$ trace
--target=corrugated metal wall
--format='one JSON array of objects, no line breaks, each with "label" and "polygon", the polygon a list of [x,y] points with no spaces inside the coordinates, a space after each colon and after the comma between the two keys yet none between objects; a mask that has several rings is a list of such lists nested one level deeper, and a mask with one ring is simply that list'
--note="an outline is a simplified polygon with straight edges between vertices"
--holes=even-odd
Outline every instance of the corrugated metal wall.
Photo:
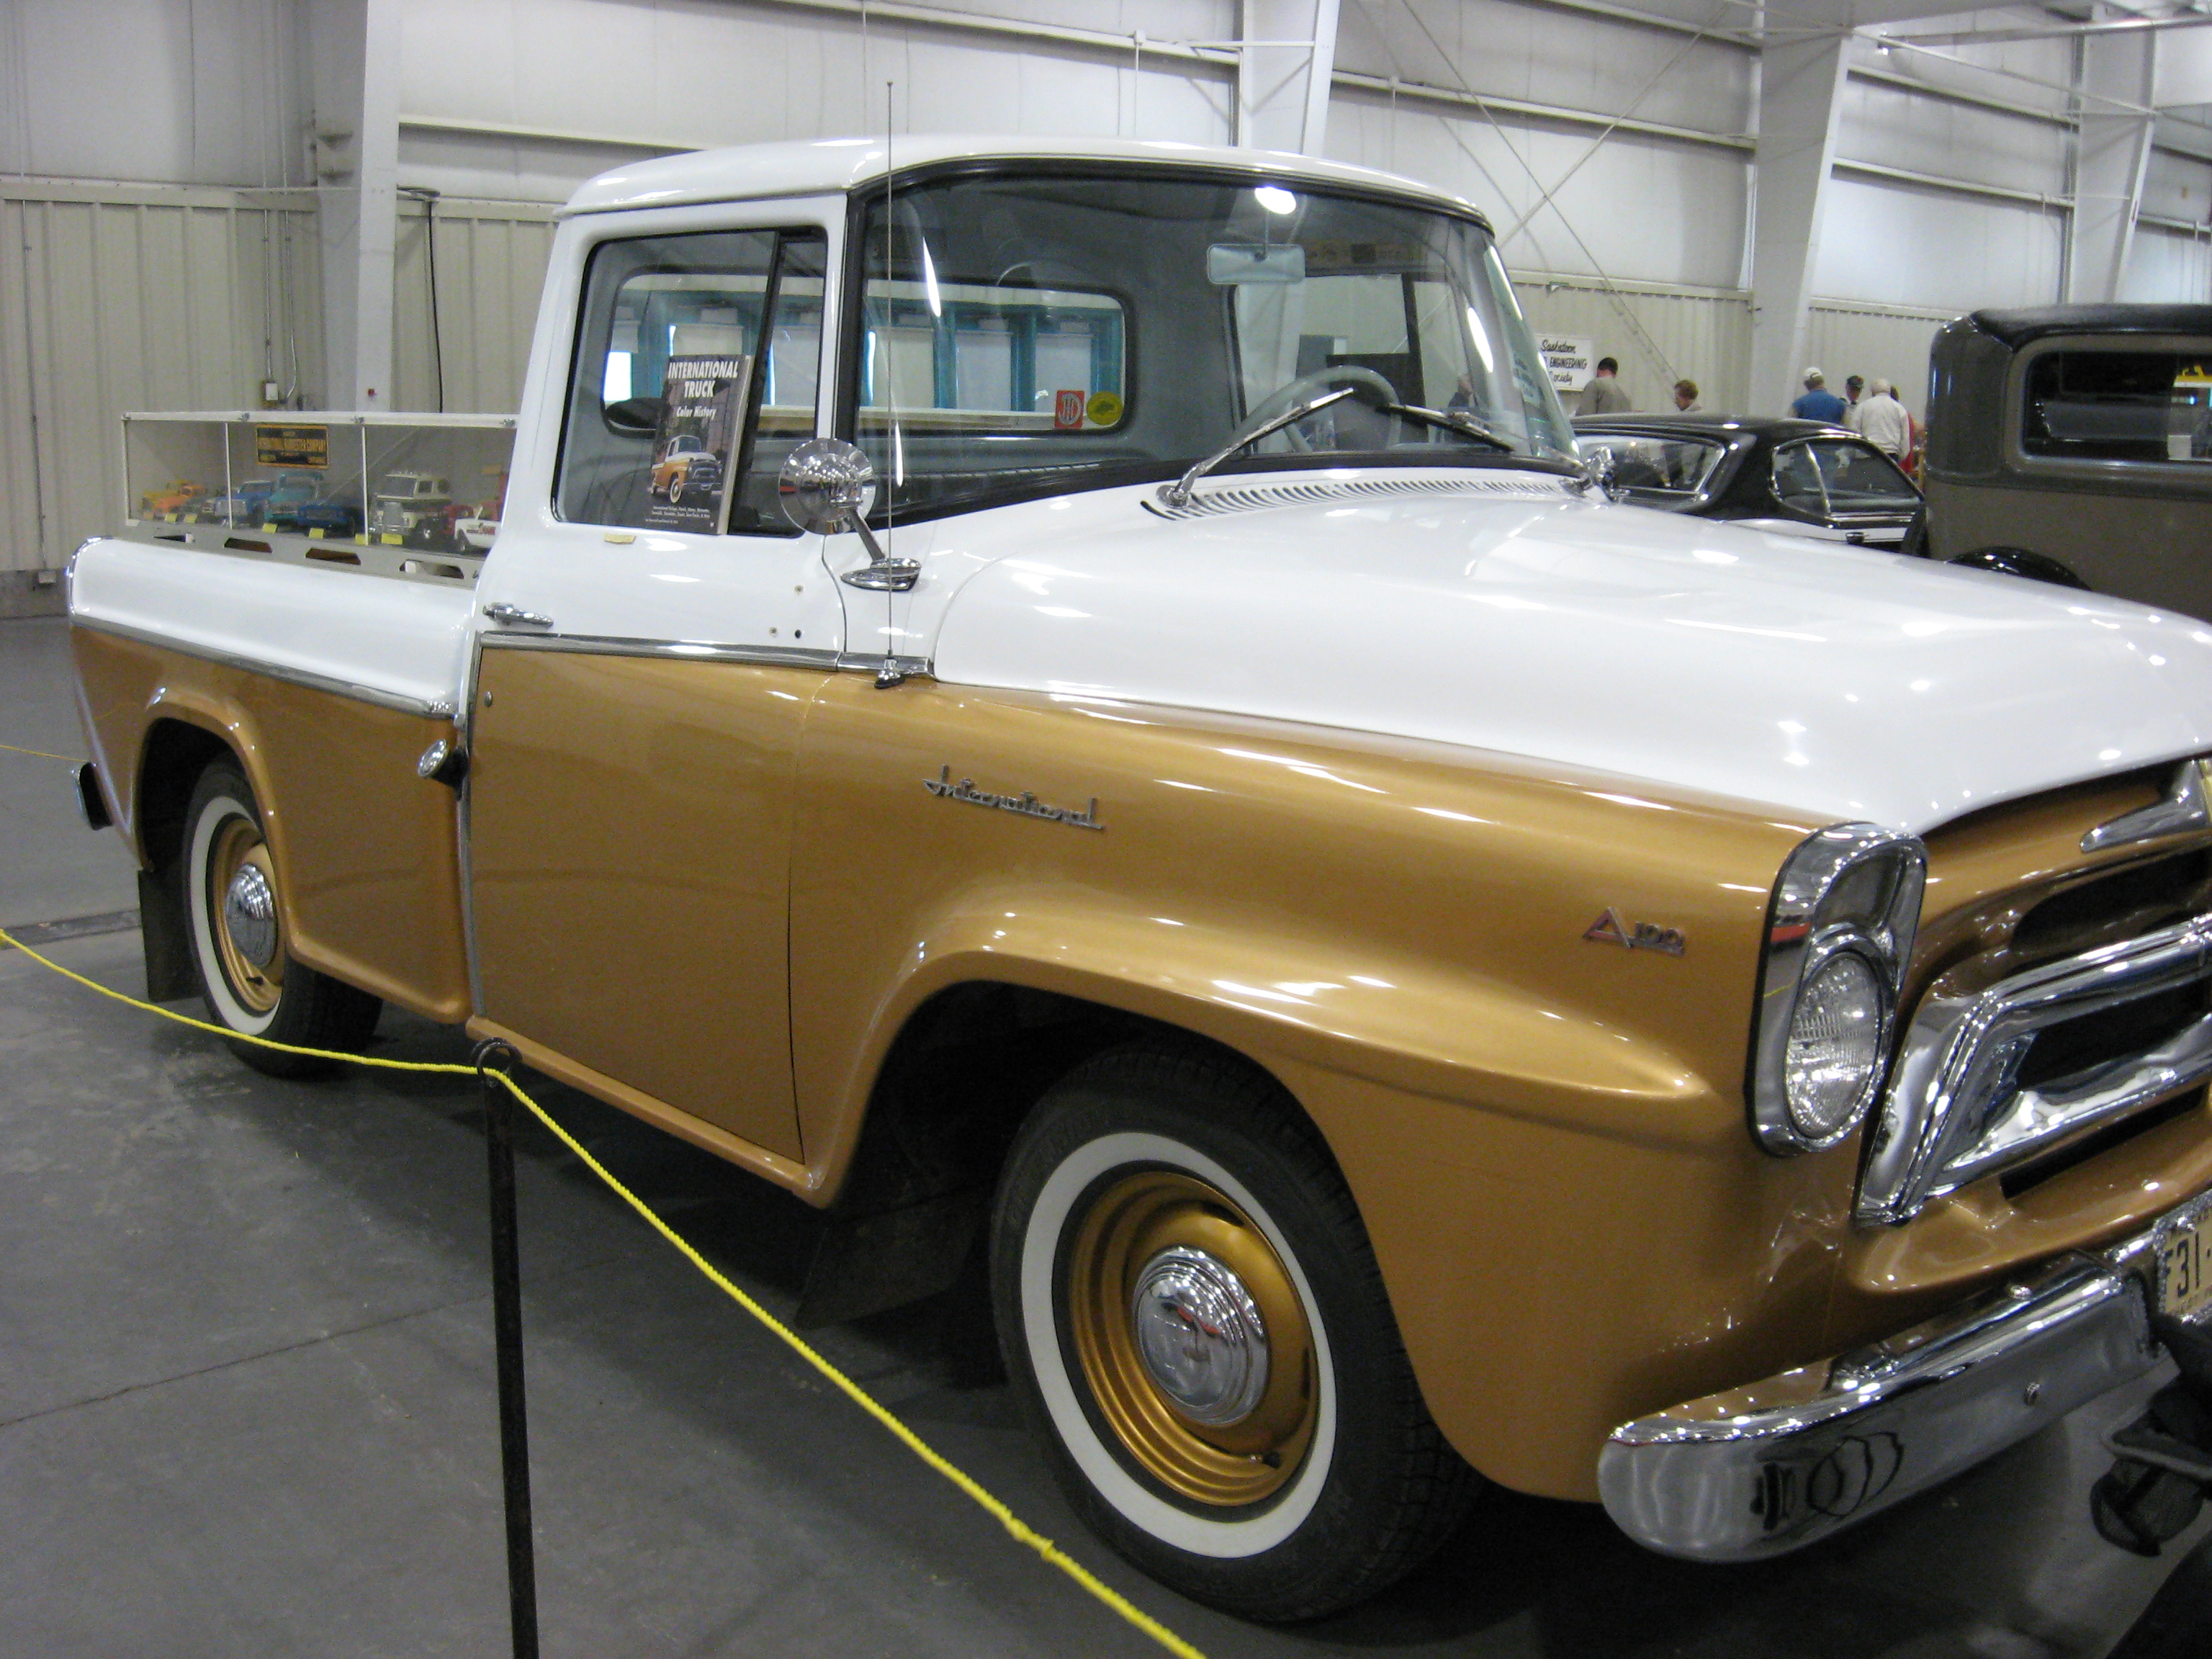
[{"label": "corrugated metal wall", "polygon": [[125,409],[242,408],[257,404],[264,377],[290,381],[295,340],[303,382],[319,383],[319,283],[313,210],[244,191],[49,185],[0,189],[0,573],[56,566],[83,536],[112,527],[118,514],[119,416]]},{"label": "corrugated metal wall", "polygon": [[1638,410],[1672,410],[1672,382],[1685,376],[1698,383],[1704,408],[1718,410],[1743,408],[1747,390],[1752,311],[1747,295],[1735,292],[1617,283],[1607,288],[1588,278],[1514,271],[1515,288],[1531,327],[1541,332],[1594,339],[1599,355],[1618,359],[1621,381]]},{"label": "corrugated metal wall", "polygon": [[1822,367],[1831,389],[1842,393],[1847,375],[1890,380],[1899,398],[1917,417],[1925,416],[1929,353],[1933,336],[1954,313],[1854,306],[1816,299],[1808,315],[1807,365]]},{"label": "corrugated metal wall", "polygon": [[443,407],[453,411],[514,411],[518,404],[554,229],[551,209],[514,202],[440,200],[434,207],[439,337],[434,348],[429,325],[430,221],[422,203],[403,203],[396,252],[394,283],[394,409],[425,410],[441,408],[436,360],[443,355]]}]

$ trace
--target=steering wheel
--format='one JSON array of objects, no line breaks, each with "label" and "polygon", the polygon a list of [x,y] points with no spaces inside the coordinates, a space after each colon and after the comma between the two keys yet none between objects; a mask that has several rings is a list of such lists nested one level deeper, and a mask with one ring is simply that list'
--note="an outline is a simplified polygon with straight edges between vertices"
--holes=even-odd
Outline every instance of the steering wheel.
[{"label": "steering wheel", "polygon": [[[1396,390],[1383,374],[1362,364],[1334,365],[1300,375],[1268,395],[1249,412],[1240,431],[1259,427],[1299,403],[1338,384],[1349,383],[1358,389],[1379,394],[1380,402],[1396,403],[1401,401]],[[1311,447],[1294,425],[1283,428],[1284,434],[1296,449],[1309,453]]]}]

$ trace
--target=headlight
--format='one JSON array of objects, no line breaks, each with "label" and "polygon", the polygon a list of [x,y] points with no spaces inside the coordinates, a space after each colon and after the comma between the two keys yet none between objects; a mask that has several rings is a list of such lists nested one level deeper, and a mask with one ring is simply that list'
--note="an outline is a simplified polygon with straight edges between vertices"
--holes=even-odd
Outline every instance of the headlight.
[{"label": "headlight", "polygon": [[1920,842],[1868,824],[1845,824],[1819,832],[1800,845],[1784,865],[1771,902],[1747,1081],[1753,1131],[1762,1148],[1778,1155],[1820,1150],[1840,1143],[1864,1119],[1883,1083],[1895,1012],[1918,917],[1926,857]]}]

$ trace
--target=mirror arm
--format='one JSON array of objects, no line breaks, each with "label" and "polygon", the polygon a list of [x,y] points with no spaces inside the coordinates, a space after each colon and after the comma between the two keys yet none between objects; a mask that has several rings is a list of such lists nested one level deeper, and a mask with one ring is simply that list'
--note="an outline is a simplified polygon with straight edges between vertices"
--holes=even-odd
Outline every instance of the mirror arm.
[{"label": "mirror arm", "polygon": [[910,559],[892,559],[876,538],[861,513],[855,509],[847,515],[844,526],[858,534],[870,555],[871,563],[844,574],[839,579],[846,585],[867,591],[908,592],[916,584],[921,570],[920,562]]}]

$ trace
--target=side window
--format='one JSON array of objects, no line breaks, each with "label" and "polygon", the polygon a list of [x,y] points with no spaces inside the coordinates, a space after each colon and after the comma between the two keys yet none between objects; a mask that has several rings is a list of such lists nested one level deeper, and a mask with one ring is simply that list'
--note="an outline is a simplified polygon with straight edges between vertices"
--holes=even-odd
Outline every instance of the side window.
[{"label": "side window", "polygon": [[1773,478],[1777,495],[1785,506],[1825,516],[1828,509],[1821,477],[1808,446],[1800,443],[1777,451],[1773,463]]},{"label": "side window", "polygon": [[611,241],[596,247],[587,268],[556,489],[556,511],[570,522],[708,533],[797,533],[775,508],[775,471],[792,447],[812,434],[820,347],[823,256],[820,233],[709,232]]},{"label": "side window", "polygon": [[2049,350],[2033,359],[2022,411],[2021,447],[2027,455],[2102,460],[2203,462],[2212,456],[2212,350],[2201,348],[2180,352],[2109,349]]}]

